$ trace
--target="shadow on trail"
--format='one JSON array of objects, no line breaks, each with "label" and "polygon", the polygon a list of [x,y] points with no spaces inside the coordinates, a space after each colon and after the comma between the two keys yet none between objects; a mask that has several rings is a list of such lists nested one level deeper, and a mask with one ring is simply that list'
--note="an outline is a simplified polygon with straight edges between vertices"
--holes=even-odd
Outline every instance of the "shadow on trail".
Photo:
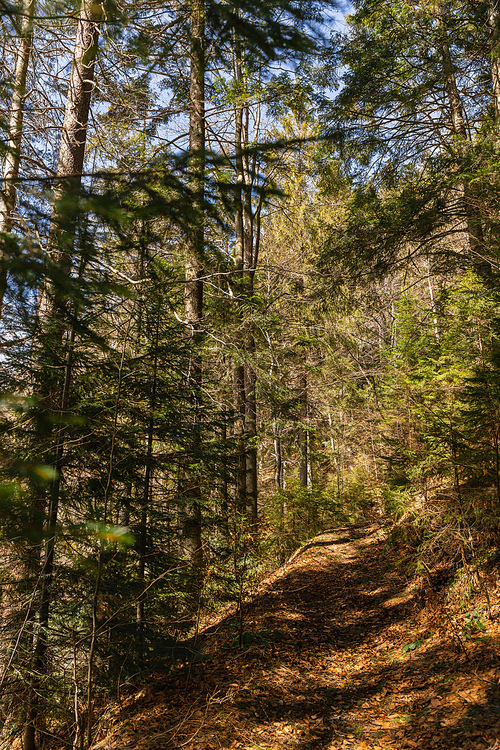
[{"label": "shadow on trail", "polygon": [[[497,746],[493,744],[500,733],[500,697],[498,681],[490,678],[493,667],[498,666],[498,641],[492,638],[475,644],[469,661],[462,655],[453,655],[440,644],[405,654],[400,640],[420,605],[406,590],[406,581],[390,561],[384,542],[362,539],[328,553],[317,546],[310,561],[302,557],[299,564],[244,608],[244,630],[253,637],[250,647],[242,650],[231,648],[231,634],[235,632],[234,616],[218,624],[218,650],[215,654],[209,631],[200,638],[205,641],[208,659],[192,666],[183,691],[208,707],[205,715],[206,731],[187,732],[180,745],[167,741],[161,748],[194,747],[204,750],[214,747],[265,750],[293,747],[308,750],[323,750],[350,747],[362,749],[388,748],[430,750],[437,747],[459,750],[486,750]],[[486,673],[483,692],[467,690],[467,678]],[[221,721],[222,704],[231,721]],[[228,636],[224,644],[220,639],[220,632]],[[399,634],[394,643],[391,628]]]},{"label": "shadow on trail", "polygon": [[405,582],[384,559],[385,546],[372,544],[368,553],[362,549],[358,557],[338,557],[334,561],[329,558],[327,568],[309,570],[300,568],[294,570],[284,578],[275,583],[272,590],[253,603],[248,616],[257,611],[262,613],[266,621],[287,631],[287,624],[295,633],[290,639],[292,643],[304,641],[318,645],[331,643],[333,632],[335,645],[339,648],[348,648],[357,643],[373,640],[385,631],[389,625],[404,620],[416,605],[412,600],[397,601]]},{"label": "shadow on trail", "polygon": [[[490,681],[485,696],[479,700],[465,693],[460,704],[451,706],[447,698],[454,697],[456,679],[498,665],[498,643],[494,640],[475,645],[473,661],[467,661],[463,655],[444,655],[440,644],[421,653],[404,654],[400,643],[395,653],[387,642],[390,627],[410,620],[420,604],[404,592],[406,582],[390,563],[384,543],[373,543],[365,548],[354,543],[358,557],[340,556],[312,569],[295,569],[275,583],[272,590],[253,603],[247,615],[250,625],[279,629],[283,640],[274,650],[281,663],[291,665],[309,655],[320,656],[327,665],[329,657],[364,647],[372,654],[381,646],[381,657],[376,664],[370,663],[369,655],[360,651],[360,660],[366,663],[340,686],[333,673],[329,681],[309,670],[306,686],[302,683],[295,689],[292,681],[284,682],[283,688],[269,686],[265,707],[254,706],[256,718],[287,719],[299,726],[313,714],[321,714],[321,721],[316,726],[318,739],[295,740],[295,744],[305,748],[335,747],[350,739],[361,747],[406,747],[432,748],[439,746],[457,749],[489,747],[500,734],[500,695],[498,681]],[[392,718],[390,727],[384,726],[384,708],[389,693],[399,695],[399,715]],[[249,695],[246,703],[247,711],[252,702]]]}]

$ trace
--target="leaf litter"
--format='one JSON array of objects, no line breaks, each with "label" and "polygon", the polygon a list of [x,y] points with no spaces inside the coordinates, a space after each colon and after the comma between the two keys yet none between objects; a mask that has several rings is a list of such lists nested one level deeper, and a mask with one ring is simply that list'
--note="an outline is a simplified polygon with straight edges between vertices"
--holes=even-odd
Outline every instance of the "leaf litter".
[{"label": "leaf litter", "polygon": [[157,674],[146,685],[107,710],[101,720],[93,750],[279,750],[289,748],[304,750],[404,750],[418,747],[422,750],[500,750],[499,621],[489,621],[481,628],[481,638],[461,639],[450,615],[438,617],[423,600],[415,581],[391,563],[385,529],[376,524],[362,528],[354,527],[323,534],[297,552],[285,566],[263,582],[244,608],[245,648],[231,646],[237,619],[234,613],[224,616],[200,633],[197,645],[202,645],[205,658],[179,669],[174,676]]}]

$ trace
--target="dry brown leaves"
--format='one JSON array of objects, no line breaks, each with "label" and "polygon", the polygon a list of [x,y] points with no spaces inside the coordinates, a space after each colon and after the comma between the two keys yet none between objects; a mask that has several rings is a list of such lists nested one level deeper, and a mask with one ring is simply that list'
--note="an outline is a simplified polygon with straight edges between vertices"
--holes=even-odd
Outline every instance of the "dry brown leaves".
[{"label": "dry brown leaves", "polygon": [[[111,707],[103,718],[95,750],[279,750],[290,748],[309,750],[352,748],[356,750],[434,750],[500,750],[499,623],[482,620],[485,630],[475,634],[460,631],[460,618],[456,616],[456,638],[449,627],[450,610],[439,625],[422,611],[421,596],[392,564],[383,530],[375,527],[352,531],[353,540],[346,539],[346,529],[324,536],[261,587],[245,610],[245,630],[254,638],[247,649],[227,648],[235,625],[229,616],[218,624],[217,632],[202,635],[207,658],[169,679],[160,676],[119,706]],[[482,601],[475,602],[475,610],[481,614]],[[457,647],[457,637],[462,640],[464,648]]]}]

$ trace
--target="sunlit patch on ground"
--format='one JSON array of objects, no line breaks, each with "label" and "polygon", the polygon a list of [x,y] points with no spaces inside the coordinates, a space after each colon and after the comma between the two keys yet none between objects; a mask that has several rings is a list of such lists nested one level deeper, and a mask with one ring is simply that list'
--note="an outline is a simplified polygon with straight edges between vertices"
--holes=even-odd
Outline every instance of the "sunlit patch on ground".
[{"label": "sunlit patch on ground", "polygon": [[364,538],[351,540],[346,530],[320,537],[258,590],[245,608],[243,625],[247,648],[227,648],[229,633],[234,633],[235,617],[228,616],[202,638],[206,658],[175,675],[152,684],[146,693],[129,697],[103,720],[97,750],[282,750],[289,747],[304,750],[411,750],[500,750],[499,629],[497,621],[482,623],[485,629],[456,636],[444,627],[436,633],[422,627],[422,604],[400,571],[389,566],[381,531],[375,526],[362,531]]}]

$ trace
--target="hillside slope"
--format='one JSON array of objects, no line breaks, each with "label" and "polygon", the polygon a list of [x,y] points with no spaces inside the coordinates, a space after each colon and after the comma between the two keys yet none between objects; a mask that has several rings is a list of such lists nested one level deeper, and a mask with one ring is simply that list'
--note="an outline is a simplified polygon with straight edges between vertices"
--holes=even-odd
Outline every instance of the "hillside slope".
[{"label": "hillside slope", "polygon": [[[212,750],[329,749],[448,748],[456,750],[480,750],[500,748],[499,626],[480,615],[481,601],[476,601],[474,615],[466,611],[459,615],[446,606],[437,611],[419,588],[395,566],[384,529],[377,525],[362,528],[346,527],[323,534],[296,554],[287,565],[268,579],[244,609],[243,648],[238,648],[237,620],[229,615],[202,633],[197,644],[204,657],[168,676],[160,674],[142,689],[109,709],[102,718],[93,750]],[[490,593],[493,606],[497,604],[494,593]]]}]

